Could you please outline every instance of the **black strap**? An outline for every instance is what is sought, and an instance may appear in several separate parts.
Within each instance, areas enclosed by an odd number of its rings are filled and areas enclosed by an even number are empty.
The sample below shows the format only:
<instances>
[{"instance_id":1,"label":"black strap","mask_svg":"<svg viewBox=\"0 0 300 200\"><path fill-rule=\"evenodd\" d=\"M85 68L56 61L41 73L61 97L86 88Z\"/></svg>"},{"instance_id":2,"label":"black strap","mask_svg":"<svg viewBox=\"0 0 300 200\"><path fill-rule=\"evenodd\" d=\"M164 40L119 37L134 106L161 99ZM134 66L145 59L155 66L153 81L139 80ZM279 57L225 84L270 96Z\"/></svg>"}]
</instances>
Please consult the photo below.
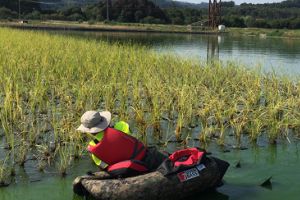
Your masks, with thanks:
<instances>
[{"instance_id":1,"label":"black strap","mask_svg":"<svg viewBox=\"0 0 300 200\"><path fill-rule=\"evenodd\" d=\"M144 149L145 151L145 146L142 146L136 153L134 156L134 158L140 154Z\"/></svg>"},{"instance_id":2,"label":"black strap","mask_svg":"<svg viewBox=\"0 0 300 200\"><path fill-rule=\"evenodd\" d=\"M138 160L131 160L132 162L143 166L147 168L148 170L147 164L145 162Z\"/></svg>"},{"instance_id":3,"label":"black strap","mask_svg":"<svg viewBox=\"0 0 300 200\"><path fill-rule=\"evenodd\" d=\"M98 144L100 142L96 139L93 140L95 144Z\"/></svg>"},{"instance_id":4,"label":"black strap","mask_svg":"<svg viewBox=\"0 0 300 200\"><path fill-rule=\"evenodd\" d=\"M135 139L134 150L130 158L130 160L134 159L136 156L138 145L138 141L136 140Z\"/></svg>"},{"instance_id":5,"label":"black strap","mask_svg":"<svg viewBox=\"0 0 300 200\"><path fill-rule=\"evenodd\" d=\"M141 153L145 148L144 144L139 150L138 147L139 141L138 140L134 138L135 140L135 144L133 153L130 159L133 160L131 159L135 159L135 157Z\"/></svg>"}]
</instances>

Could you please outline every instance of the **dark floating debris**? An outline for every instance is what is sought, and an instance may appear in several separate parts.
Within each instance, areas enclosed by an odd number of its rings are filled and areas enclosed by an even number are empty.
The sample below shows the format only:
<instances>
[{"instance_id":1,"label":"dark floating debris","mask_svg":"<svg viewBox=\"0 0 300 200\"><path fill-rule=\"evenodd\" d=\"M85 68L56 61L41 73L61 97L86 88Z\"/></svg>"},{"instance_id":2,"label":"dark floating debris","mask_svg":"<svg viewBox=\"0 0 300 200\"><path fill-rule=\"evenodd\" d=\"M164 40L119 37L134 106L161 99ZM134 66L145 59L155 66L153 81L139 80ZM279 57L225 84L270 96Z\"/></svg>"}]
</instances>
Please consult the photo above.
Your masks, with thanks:
<instances>
[{"instance_id":1,"label":"dark floating debris","mask_svg":"<svg viewBox=\"0 0 300 200\"><path fill-rule=\"evenodd\" d=\"M239 160L235 166L235 168L241 168L241 162Z\"/></svg>"},{"instance_id":2,"label":"dark floating debris","mask_svg":"<svg viewBox=\"0 0 300 200\"><path fill-rule=\"evenodd\" d=\"M268 189L272 190L272 181L271 183L272 176L267 179L261 184L260 185L260 186L265 188Z\"/></svg>"},{"instance_id":3,"label":"dark floating debris","mask_svg":"<svg viewBox=\"0 0 300 200\"><path fill-rule=\"evenodd\" d=\"M191 125L190 123L188 127L191 128L196 128L198 125L194 123L191 123Z\"/></svg>"},{"instance_id":4,"label":"dark floating debris","mask_svg":"<svg viewBox=\"0 0 300 200\"><path fill-rule=\"evenodd\" d=\"M231 152L230 149L226 148L224 150L223 148L223 153L227 153Z\"/></svg>"},{"instance_id":5,"label":"dark floating debris","mask_svg":"<svg viewBox=\"0 0 300 200\"><path fill-rule=\"evenodd\" d=\"M10 172L10 174L12 177L16 176L16 172L14 168L12 168ZM1 183L0 182L0 184L1 184Z\"/></svg>"},{"instance_id":6,"label":"dark floating debris","mask_svg":"<svg viewBox=\"0 0 300 200\"><path fill-rule=\"evenodd\" d=\"M169 118L165 116L160 117L164 120L171 122L172 120Z\"/></svg>"},{"instance_id":7,"label":"dark floating debris","mask_svg":"<svg viewBox=\"0 0 300 200\"><path fill-rule=\"evenodd\" d=\"M232 149L241 150L246 150L249 148L245 146L234 146L236 145L232 146Z\"/></svg>"},{"instance_id":8,"label":"dark floating debris","mask_svg":"<svg viewBox=\"0 0 300 200\"><path fill-rule=\"evenodd\" d=\"M0 188L3 187L7 187L11 184L9 183L7 183L2 181L0 183Z\"/></svg>"},{"instance_id":9,"label":"dark floating debris","mask_svg":"<svg viewBox=\"0 0 300 200\"><path fill-rule=\"evenodd\" d=\"M176 136L174 135L172 135L167 142L170 143L180 143L184 141L180 138L176 138Z\"/></svg>"},{"instance_id":10,"label":"dark floating debris","mask_svg":"<svg viewBox=\"0 0 300 200\"><path fill-rule=\"evenodd\" d=\"M40 180L42 179L37 179L35 180L30 180L31 183L38 182L42 181Z\"/></svg>"},{"instance_id":11,"label":"dark floating debris","mask_svg":"<svg viewBox=\"0 0 300 200\"><path fill-rule=\"evenodd\" d=\"M13 148L9 145L5 145L4 148L6 150L11 150Z\"/></svg>"}]
</instances>

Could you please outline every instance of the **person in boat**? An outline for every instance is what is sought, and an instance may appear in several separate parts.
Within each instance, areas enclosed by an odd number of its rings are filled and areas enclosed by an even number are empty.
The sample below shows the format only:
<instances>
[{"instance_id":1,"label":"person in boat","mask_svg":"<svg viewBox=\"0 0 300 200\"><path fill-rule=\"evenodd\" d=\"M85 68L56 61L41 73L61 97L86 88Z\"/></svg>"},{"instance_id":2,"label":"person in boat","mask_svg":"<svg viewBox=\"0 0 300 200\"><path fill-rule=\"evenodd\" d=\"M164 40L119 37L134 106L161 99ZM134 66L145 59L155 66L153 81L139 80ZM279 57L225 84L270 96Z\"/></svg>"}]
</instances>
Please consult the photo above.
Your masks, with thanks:
<instances>
[{"instance_id":1,"label":"person in boat","mask_svg":"<svg viewBox=\"0 0 300 200\"><path fill-rule=\"evenodd\" d=\"M111 113L108 111L96 112L98 111L86 111L81 118L81 125L76 129L81 132L90 135L92 138L88 145L88 150L91 154L93 160L100 169L105 171L114 176L123 176L123 177L136 175L146 173L155 170L163 161L167 156L161 153L154 148L148 148L140 141L131 135L128 123L121 121L114 124L114 126L111 125Z\"/></svg>"}]
</instances>

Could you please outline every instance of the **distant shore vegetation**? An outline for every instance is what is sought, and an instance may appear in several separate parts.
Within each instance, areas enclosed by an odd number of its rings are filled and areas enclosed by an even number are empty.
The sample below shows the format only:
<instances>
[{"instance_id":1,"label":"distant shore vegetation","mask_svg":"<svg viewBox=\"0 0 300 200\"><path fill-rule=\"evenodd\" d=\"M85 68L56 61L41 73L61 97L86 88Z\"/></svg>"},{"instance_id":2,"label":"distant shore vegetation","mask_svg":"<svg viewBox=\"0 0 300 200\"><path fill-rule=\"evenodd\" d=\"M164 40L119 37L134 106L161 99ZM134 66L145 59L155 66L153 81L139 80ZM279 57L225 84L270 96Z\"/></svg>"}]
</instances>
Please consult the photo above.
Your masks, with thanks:
<instances>
[{"instance_id":1,"label":"distant shore vegetation","mask_svg":"<svg viewBox=\"0 0 300 200\"><path fill-rule=\"evenodd\" d=\"M110 0L108 4L105 0L100 1L90 0L84 3L80 0L75 0L76 4L69 4L63 0L49 1L45 0L41 1L38 0L33 2L29 1L21 1L20 8L20 17L23 19L48 20L65 20L82 22L87 21L92 23L109 20L110 21L132 23L167 24L186 25L198 22L204 26L207 24L208 12L207 3L196 4L180 3L177 2L171 3L165 0ZM222 21L221 23L229 27L267 28L286 29L300 29L300 0L288 0L280 3L250 4L244 3L240 5L235 5L234 1L228 2L222 2ZM0 2L0 19L9 20L19 19L19 0L4 0ZM109 14L106 13L109 9Z\"/></svg>"}]
</instances>

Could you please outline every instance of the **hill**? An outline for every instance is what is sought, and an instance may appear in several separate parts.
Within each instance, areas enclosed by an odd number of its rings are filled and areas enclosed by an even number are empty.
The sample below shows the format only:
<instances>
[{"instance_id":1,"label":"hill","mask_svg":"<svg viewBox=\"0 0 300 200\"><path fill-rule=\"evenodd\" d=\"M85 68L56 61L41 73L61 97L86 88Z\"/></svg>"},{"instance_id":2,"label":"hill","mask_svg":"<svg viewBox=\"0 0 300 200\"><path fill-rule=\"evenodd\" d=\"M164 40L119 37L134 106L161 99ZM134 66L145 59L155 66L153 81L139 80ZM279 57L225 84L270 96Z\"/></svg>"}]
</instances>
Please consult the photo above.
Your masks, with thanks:
<instances>
[{"instance_id":1,"label":"hill","mask_svg":"<svg viewBox=\"0 0 300 200\"><path fill-rule=\"evenodd\" d=\"M84 7L90 5L94 5L100 2L105 3L106 3L106 0L33 0L35 1L27 0L29 1L23 0L25 1L21 1L21 11L26 12L31 12L35 10L59 10L68 8L73 7ZM184 1L162 0L149 0L151 1L156 5L164 9L177 7L175 8L188 8L199 9L206 8L208 7L208 3L199 3L197 4L184 2ZM13 11L18 11L19 5L18 7L19 0L1 0L0 3L0 8L3 7L7 8ZM110 0L110 1L113 5L117 0Z\"/></svg>"},{"instance_id":2,"label":"hill","mask_svg":"<svg viewBox=\"0 0 300 200\"><path fill-rule=\"evenodd\" d=\"M207 21L208 15L208 3L203 3L195 4L178 1L166 0L110 0L109 12L110 20L118 22L158 23L185 24L191 24L200 21ZM288 0L278 3L266 3L260 4L244 3L240 5L235 5L234 1L230 1L222 2L222 24L231 27L247 27L270 28L279 28L300 29L300 0ZM106 19L107 5L106 0L21 0L21 17L27 19L50 19L63 20L86 21L103 21ZM18 4L19 0L0 0L0 19L13 19L18 18Z\"/></svg>"},{"instance_id":3,"label":"hill","mask_svg":"<svg viewBox=\"0 0 300 200\"><path fill-rule=\"evenodd\" d=\"M194 3L190 3L182 1L165 0L150 0L160 7L164 9L167 8L179 7L180 8L192 8L197 9L208 8L208 3L204 2L196 4Z\"/></svg>"},{"instance_id":4,"label":"hill","mask_svg":"<svg viewBox=\"0 0 300 200\"><path fill-rule=\"evenodd\" d=\"M240 5L234 5L233 1L230 6L226 7L226 6L222 8L223 23L228 26L233 27L247 27L270 28L285 28L296 29L300 28L300 0L288 0L278 3L268 3L260 4L244 3Z\"/></svg>"}]
</instances>

